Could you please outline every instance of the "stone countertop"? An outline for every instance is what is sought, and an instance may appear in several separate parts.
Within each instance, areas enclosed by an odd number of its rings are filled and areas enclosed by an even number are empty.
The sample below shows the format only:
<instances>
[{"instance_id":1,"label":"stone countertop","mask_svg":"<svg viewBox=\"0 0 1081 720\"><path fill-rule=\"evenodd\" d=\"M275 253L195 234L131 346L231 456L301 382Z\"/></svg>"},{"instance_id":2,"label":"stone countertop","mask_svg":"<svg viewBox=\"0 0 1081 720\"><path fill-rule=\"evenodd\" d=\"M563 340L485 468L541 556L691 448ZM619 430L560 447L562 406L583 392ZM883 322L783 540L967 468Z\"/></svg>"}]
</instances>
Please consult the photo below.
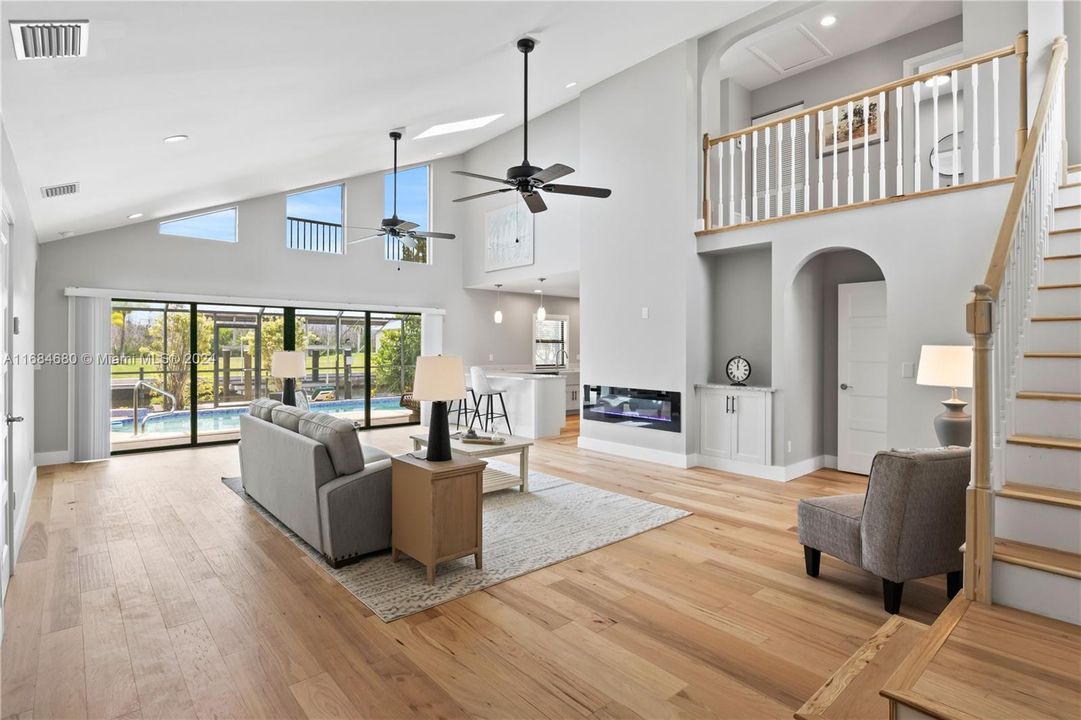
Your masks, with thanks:
<instances>
[{"instance_id":1,"label":"stone countertop","mask_svg":"<svg viewBox=\"0 0 1081 720\"><path fill-rule=\"evenodd\" d=\"M777 388L760 386L739 386L726 383L696 383L694 388L699 389L703 388L708 389L737 390L746 391L769 392L771 393L776 391Z\"/></svg>"}]
</instances>

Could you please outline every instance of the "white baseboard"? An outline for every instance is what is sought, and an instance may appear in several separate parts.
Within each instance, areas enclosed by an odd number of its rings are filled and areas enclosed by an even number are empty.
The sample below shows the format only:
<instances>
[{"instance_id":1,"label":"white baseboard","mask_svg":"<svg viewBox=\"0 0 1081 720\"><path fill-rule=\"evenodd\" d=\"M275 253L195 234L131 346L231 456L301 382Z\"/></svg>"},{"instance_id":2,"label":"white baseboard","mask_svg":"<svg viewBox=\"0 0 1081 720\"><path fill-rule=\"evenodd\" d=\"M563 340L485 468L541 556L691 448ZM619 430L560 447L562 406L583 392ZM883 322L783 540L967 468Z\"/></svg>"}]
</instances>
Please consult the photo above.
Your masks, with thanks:
<instances>
[{"instance_id":1,"label":"white baseboard","mask_svg":"<svg viewBox=\"0 0 1081 720\"><path fill-rule=\"evenodd\" d=\"M21 497L17 498L16 514L14 528L14 546L12 558L12 564L17 560L25 534L26 526L37 480L37 468L33 467L30 471L26 488Z\"/></svg>"},{"instance_id":2,"label":"white baseboard","mask_svg":"<svg viewBox=\"0 0 1081 720\"><path fill-rule=\"evenodd\" d=\"M820 455L785 466L785 480L792 480L820 469L825 468L836 468L836 456Z\"/></svg>"},{"instance_id":3,"label":"white baseboard","mask_svg":"<svg viewBox=\"0 0 1081 720\"><path fill-rule=\"evenodd\" d=\"M694 455L694 465L731 473L745 475L758 478L782 482L786 481L785 468L779 466L765 465L721 458L703 454Z\"/></svg>"},{"instance_id":4,"label":"white baseboard","mask_svg":"<svg viewBox=\"0 0 1081 720\"><path fill-rule=\"evenodd\" d=\"M824 462L823 467L830 469L837 469L837 456L833 455L823 455L822 457Z\"/></svg>"},{"instance_id":5,"label":"white baseboard","mask_svg":"<svg viewBox=\"0 0 1081 720\"><path fill-rule=\"evenodd\" d=\"M674 452L657 450L615 442L580 436L578 440L578 448L595 451L627 458L645 461L678 468L687 468L692 466L693 455L690 456Z\"/></svg>"},{"instance_id":6,"label":"white baseboard","mask_svg":"<svg viewBox=\"0 0 1081 720\"><path fill-rule=\"evenodd\" d=\"M71 463L71 456L68 450L59 451L45 452L35 454L35 466L41 466Z\"/></svg>"}]
</instances>

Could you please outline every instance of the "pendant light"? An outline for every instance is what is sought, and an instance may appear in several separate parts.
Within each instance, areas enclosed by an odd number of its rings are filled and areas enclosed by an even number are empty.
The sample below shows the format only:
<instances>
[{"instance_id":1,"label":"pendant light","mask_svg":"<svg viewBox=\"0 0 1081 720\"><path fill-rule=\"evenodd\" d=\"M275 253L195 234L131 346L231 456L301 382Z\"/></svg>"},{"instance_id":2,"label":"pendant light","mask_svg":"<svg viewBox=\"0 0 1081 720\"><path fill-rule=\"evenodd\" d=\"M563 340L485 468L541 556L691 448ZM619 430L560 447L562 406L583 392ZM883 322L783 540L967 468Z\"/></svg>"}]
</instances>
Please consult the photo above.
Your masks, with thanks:
<instances>
[{"instance_id":1,"label":"pendant light","mask_svg":"<svg viewBox=\"0 0 1081 720\"><path fill-rule=\"evenodd\" d=\"M540 305L536 313L536 317L538 321L544 321L546 317L546 310L544 306L543 285L541 287L538 291L540 295ZM538 281L542 284L546 278L542 277Z\"/></svg>"},{"instance_id":2,"label":"pendant light","mask_svg":"<svg viewBox=\"0 0 1081 720\"><path fill-rule=\"evenodd\" d=\"M496 284L497 292L497 309L495 310L493 319L495 324L502 324L503 320L503 314L501 310L501 290L502 284Z\"/></svg>"}]
</instances>

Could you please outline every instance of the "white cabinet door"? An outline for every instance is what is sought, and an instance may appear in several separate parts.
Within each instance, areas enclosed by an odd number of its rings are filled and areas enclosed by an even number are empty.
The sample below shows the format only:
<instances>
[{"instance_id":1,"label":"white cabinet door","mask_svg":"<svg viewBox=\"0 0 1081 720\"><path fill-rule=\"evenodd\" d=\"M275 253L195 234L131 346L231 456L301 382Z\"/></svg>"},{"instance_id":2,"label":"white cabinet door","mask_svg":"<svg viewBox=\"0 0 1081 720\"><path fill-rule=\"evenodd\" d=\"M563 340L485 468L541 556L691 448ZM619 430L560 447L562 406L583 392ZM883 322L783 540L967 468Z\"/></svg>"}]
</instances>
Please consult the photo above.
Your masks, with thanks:
<instances>
[{"instance_id":1,"label":"white cabinet door","mask_svg":"<svg viewBox=\"0 0 1081 720\"><path fill-rule=\"evenodd\" d=\"M700 406L700 452L714 457L730 459L733 457L733 420L735 416L731 411L732 397L723 392L707 391L702 394Z\"/></svg>"},{"instance_id":2,"label":"white cabinet door","mask_svg":"<svg viewBox=\"0 0 1081 720\"><path fill-rule=\"evenodd\" d=\"M748 463L767 464L766 451L766 403L769 396L765 393L755 392L734 395L731 401L735 403L735 408L733 428L732 455L733 459Z\"/></svg>"}]
</instances>

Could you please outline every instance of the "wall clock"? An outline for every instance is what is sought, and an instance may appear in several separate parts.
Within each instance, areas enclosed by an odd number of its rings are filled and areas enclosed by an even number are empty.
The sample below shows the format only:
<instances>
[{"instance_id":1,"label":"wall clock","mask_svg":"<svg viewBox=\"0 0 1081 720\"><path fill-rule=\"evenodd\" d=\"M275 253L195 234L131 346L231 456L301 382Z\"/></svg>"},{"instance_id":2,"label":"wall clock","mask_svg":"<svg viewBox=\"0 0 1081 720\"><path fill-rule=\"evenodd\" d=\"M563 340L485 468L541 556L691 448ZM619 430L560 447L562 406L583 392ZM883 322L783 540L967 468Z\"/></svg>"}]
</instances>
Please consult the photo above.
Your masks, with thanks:
<instances>
[{"instance_id":1,"label":"wall clock","mask_svg":"<svg viewBox=\"0 0 1081 720\"><path fill-rule=\"evenodd\" d=\"M734 386L743 386L751 373L751 367L749 361L742 357L737 355L730 359L726 365L726 373Z\"/></svg>"}]
</instances>

